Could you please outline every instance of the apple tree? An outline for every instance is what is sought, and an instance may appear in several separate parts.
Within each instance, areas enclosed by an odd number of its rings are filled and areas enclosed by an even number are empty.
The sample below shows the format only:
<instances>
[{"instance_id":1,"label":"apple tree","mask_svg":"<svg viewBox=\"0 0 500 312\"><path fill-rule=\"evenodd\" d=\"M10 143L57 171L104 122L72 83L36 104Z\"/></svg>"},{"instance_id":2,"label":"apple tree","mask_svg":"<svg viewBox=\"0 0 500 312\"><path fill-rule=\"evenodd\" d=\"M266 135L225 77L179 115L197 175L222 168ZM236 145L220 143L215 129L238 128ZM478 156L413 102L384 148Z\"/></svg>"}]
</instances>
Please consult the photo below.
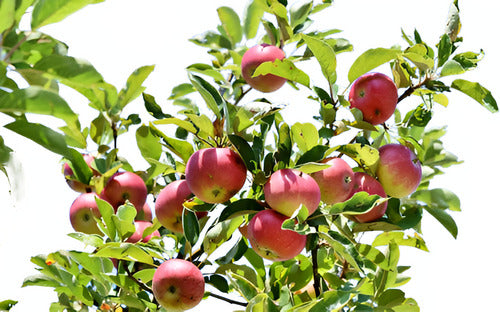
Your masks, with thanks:
<instances>
[{"instance_id":1,"label":"apple tree","mask_svg":"<svg viewBox=\"0 0 500 312\"><path fill-rule=\"evenodd\" d=\"M197 60L187 67L187 80L180 81L164 104L142 86L154 68L152 64L135 69L121 88L108 83L90 63L69 54L67 45L38 29L98 1L60 1L60 6L44 0L1 1L0 6L0 111L13 119L2 127L33 141L62 157L64 177L74 191L82 193L69 206L75 249L56 251L31 257L38 273L25 279L23 286L53 287L58 296L49 311L163 311L191 309L209 296L234 304L239 311L420 311L416 299L408 298L400 288L411 279L403 274L410 268L399 263L401 245L427 250L420 226L427 218L436 218L454 238L459 232L450 212L460 211L460 200L451 190L431 187L430 180L461 161L441 144L446 127L430 127L436 105L448 106L447 92L461 92L493 113L499 110L494 97L482 84L461 78L442 79L465 74L476 67L483 54L461 50L459 1L452 2L445 32L434 42L426 42L416 29L412 34L402 33L404 46L375 47L360 54L346 73L337 71L338 56L351 51L354 46L335 29L316 29L313 21L319 11L331 10L332 1L251 0L241 16L228 6L216 10L221 23L190 40L196 48L206 50L212 62L202 64ZM318 113L291 124L285 117L287 107L271 98L285 87L295 96L316 107ZM96 117L87 125L80 124L79 113L58 92L62 84L84 95ZM136 147L148 166L140 169L121 150L123 134L134 132ZM35 114L54 116L65 124L60 127L32 121ZM4 172L11 150L0 136L0 167ZM150 114L124 113L131 102L140 102ZM31 18L30 30L22 30L18 23L27 13ZM10 300L0 302L0 308L8 310L17 302ZM148 206L146 198L153 198L154 207Z\"/></svg>"}]
</instances>

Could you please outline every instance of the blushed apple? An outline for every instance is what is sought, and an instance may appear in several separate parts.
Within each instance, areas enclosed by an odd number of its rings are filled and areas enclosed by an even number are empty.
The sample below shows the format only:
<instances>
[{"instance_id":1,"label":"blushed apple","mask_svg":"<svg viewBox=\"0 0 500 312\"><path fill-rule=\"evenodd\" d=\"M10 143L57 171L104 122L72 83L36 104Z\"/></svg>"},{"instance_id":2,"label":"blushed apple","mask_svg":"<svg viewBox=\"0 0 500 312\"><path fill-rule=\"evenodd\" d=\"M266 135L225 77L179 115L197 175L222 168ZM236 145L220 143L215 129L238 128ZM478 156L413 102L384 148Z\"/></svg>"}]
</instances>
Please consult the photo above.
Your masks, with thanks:
<instances>
[{"instance_id":1,"label":"blushed apple","mask_svg":"<svg viewBox=\"0 0 500 312\"><path fill-rule=\"evenodd\" d=\"M65 177L67 183L73 190L77 192L82 193L92 192L92 188L88 185L81 182L77 180L72 169L66 161L63 166L63 173ZM84 160L92 171L93 175L96 176L100 175L100 173L92 167L92 163L95 159L95 157L89 154L81 154Z\"/></svg>"},{"instance_id":2,"label":"blushed apple","mask_svg":"<svg viewBox=\"0 0 500 312\"><path fill-rule=\"evenodd\" d=\"M349 100L351 108L358 108L363 114L364 120L374 125L376 125L386 122L393 114L398 102L398 94L396 85L389 77L381 73L367 73L358 78L351 87L349 94Z\"/></svg>"},{"instance_id":3,"label":"blushed apple","mask_svg":"<svg viewBox=\"0 0 500 312\"><path fill-rule=\"evenodd\" d=\"M254 77L252 77L257 67L265 62L278 60L282 60L285 58L285 54L281 49L276 46L267 44L261 44L254 46L247 50L242 57L241 66L242 75L246 82L253 88L262 92L272 92L277 90L283 86L288 79L271 74L261 75Z\"/></svg>"},{"instance_id":4,"label":"blushed apple","mask_svg":"<svg viewBox=\"0 0 500 312\"><path fill-rule=\"evenodd\" d=\"M274 172L270 177L264 186L264 196L267 203L271 208L284 215L291 217L295 211L302 205L307 208L310 216L316 210L321 200L321 194L320 189L317 183L312 177L307 174L295 169L281 169Z\"/></svg>"},{"instance_id":5,"label":"blushed apple","mask_svg":"<svg viewBox=\"0 0 500 312\"><path fill-rule=\"evenodd\" d=\"M132 172L125 171L116 173L108 180L101 194L102 198L109 202L114 207L115 211L128 200L138 211L143 208L146 201L147 193L147 188L141 177Z\"/></svg>"},{"instance_id":6,"label":"blushed apple","mask_svg":"<svg viewBox=\"0 0 500 312\"><path fill-rule=\"evenodd\" d=\"M185 177L189 188L194 195L201 200L208 203L222 203L227 201L239 191L243 186L246 180L247 170L243 161L239 155L229 148L206 148L197 151L191 155L187 163L185 173Z\"/></svg>"},{"instance_id":7,"label":"blushed apple","mask_svg":"<svg viewBox=\"0 0 500 312\"><path fill-rule=\"evenodd\" d=\"M83 193L77 197L71 205L69 214L70 220L72 226L75 231L84 233L89 234L102 234L99 228L95 219L101 217L95 198L97 197L97 193Z\"/></svg>"},{"instance_id":8,"label":"blushed apple","mask_svg":"<svg viewBox=\"0 0 500 312\"><path fill-rule=\"evenodd\" d=\"M137 212L137 214L135 218L135 220L144 221L152 221L153 217L152 211L148 203L146 202Z\"/></svg>"},{"instance_id":9,"label":"blushed apple","mask_svg":"<svg viewBox=\"0 0 500 312\"><path fill-rule=\"evenodd\" d=\"M143 237L144 233L145 230L153 225L152 222L148 221L142 221L138 220L140 221L135 221L134 223L136 230L126 241L127 242L133 243L142 242L146 243L147 242L154 236L161 237L160 233L156 230L152 233L149 235L145 237Z\"/></svg>"},{"instance_id":10,"label":"blushed apple","mask_svg":"<svg viewBox=\"0 0 500 312\"><path fill-rule=\"evenodd\" d=\"M376 173L379 180L387 194L393 197L402 198L407 196L414 192L421 182L422 174L422 170L420 162L415 154L406 146L399 144L388 144L379 148L379 153L380 161Z\"/></svg>"},{"instance_id":11,"label":"blushed apple","mask_svg":"<svg viewBox=\"0 0 500 312\"><path fill-rule=\"evenodd\" d=\"M177 180L166 185L160 192L157 197L155 204L155 212L159 222L167 229L173 232L183 233L183 227L182 220L184 209L183 203L193 195L186 180Z\"/></svg>"},{"instance_id":12,"label":"blushed apple","mask_svg":"<svg viewBox=\"0 0 500 312\"><path fill-rule=\"evenodd\" d=\"M317 183L321 192L321 200L327 204L333 204L345 201L349 196L353 187L353 178L354 174L352 169L346 161L340 158L334 157L336 158L329 158L321 162L330 165L330 167L317 172L312 173L311 176Z\"/></svg>"},{"instance_id":13,"label":"blushed apple","mask_svg":"<svg viewBox=\"0 0 500 312\"><path fill-rule=\"evenodd\" d=\"M353 189L349 198L356 193L362 191L366 192L370 195L378 195L384 198L387 196L381 184L373 177L366 173L362 172L354 172L353 185L354 183ZM387 203L386 201L374 207L369 211L363 214L353 215L353 217L357 222L364 223L375 221L379 219L384 215L387 208Z\"/></svg>"},{"instance_id":14,"label":"blushed apple","mask_svg":"<svg viewBox=\"0 0 500 312\"><path fill-rule=\"evenodd\" d=\"M274 261L283 261L291 259L300 254L305 247L307 236L288 229L282 229L282 225L287 217L271 209L267 209L258 212L249 222L246 234L251 245L255 252L264 258Z\"/></svg>"},{"instance_id":15,"label":"blushed apple","mask_svg":"<svg viewBox=\"0 0 500 312\"><path fill-rule=\"evenodd\" d=\"M153 294L158 302L168 311L184 311L192 308L198 305L204 296L205 286L204 278L200 270L191 262L181 259L171 259L162 263L156 270L153 276L152 285Z\"/></svg>"}]
</instances>

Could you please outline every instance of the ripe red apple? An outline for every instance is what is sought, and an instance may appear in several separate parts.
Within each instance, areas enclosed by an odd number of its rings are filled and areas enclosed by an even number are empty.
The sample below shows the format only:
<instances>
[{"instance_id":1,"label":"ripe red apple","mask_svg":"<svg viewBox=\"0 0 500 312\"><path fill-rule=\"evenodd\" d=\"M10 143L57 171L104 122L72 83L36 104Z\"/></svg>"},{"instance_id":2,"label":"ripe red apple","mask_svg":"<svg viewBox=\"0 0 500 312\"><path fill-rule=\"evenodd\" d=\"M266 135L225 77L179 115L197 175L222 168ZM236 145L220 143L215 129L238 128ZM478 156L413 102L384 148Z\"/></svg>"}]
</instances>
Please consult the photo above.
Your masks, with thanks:
<instances>
[{"instance_id":1,"label":"ripe red apple","mask_svg":"<svg viewBox=\"0 0 500 312\"><path fill-rule=\"evenodd\" d=\"M265 62L274 61L277 59L282 60L285 58L285 53L279 48L273 45L265 44L259 44L247 50L242 57L241 67L242 75L246 82L252 87L262 92L272 92L277 90L283 86L287 79L282 77L270 74L252 77L257 67Z\"/></svg>"},{"instance_id":2,"label":"ripe red apple","mask_svg":"<svg viewBox=\"0 0 500 312\"><path fill-rule=\"evenodd\" d=\"M190 309L198 305L204 296L205 286L204 278L200 270L191 262L181 259L171 259L162 263L156 270L153 277L152 284L153 293L157 301L168 311L182 311Z\"/></svg>"},{"instance_id":3,"label":"ripe red apple","mask_svg":"<svg viewBox=\"0 0 500 312\"><path fill-rule=\"evenodd\" d=\"M280 169L273 173L264 186L264 194L266 202L271 208L284 215L291 217L295 211L303 204L308 210L310 216L317 208L321 199L321 194L320 189L317 183L312 177L307 174L295 169Z\"/></svg>"},{"instance_id":4,"label":"ripe red apple","mask_svg":"<svg viewBox=\"0 0 500 312\"><path fill-rule=\"evenodd\" d=\"M128 242L133 243L142 242L146 243L147 242L154 236L161 237L160 233L156 230L151 234L145 237L143 237L144 232L145 230L153 225L152 222L146 221L135 221L134 224L136 228L136 231L125 241Z\"/></svg>"},{"instance_id":5,"label":"ripe red apple","mask_svg":"<svg viewBox=\"0 0 500 312\"><path fill-rule=\"evenodd\" d=\"M239 155L229 148L207 148L196 151L190 158L187 163L185 173L187 184L192 193L201 200L208 203L222 203L228 200L242 188L246 179L247 170L243 161Z\"/></svg>"},{"instance_id":6,"label":"ripe red apple","mask_svg":"<svg viewBox=\"0 0 500 312\"><path fill-rule=\"evenodd\" d=\"M394 113L398 100L397 88L394 82L387 76L381 73L368 73L358 78L353 84L350 90L349 97L351 108L358 108L363 114L364 120L374 125L377 125L382 123L389 119Z\"/></svg>"},{"instance_id":7,"label":"ripe red apple","mask_svg":"<svg viewBox=\"0 0 500 312\"><path fill-rule=\"evenodd\" d=\"M184 210L183 203L193 195L189 188L186 180L177 180L166 185L160 192L155 203L155 212L159 222L167 229L173 232L183 233L182 217Z\"/></svg>"},{"instance_id":8,"label":"ripe red apple","mask_svg":"<svg viewBox=\"0 0 500 312\"><path fill-rule=\"evenodd\" d=\"M74 191L82 193L91 192L92 190L90 186L81 182L77 180L72 169L66 161L63 166L63 173L65 177L67 183ZM92 171L93 175L96 176L100 175L100 173L92 167L92 162L94 161L95 157L89 154L82 154L84 160Z\"/></svg>"},{"instance_id":9,"label":"ripe red apple","mask_svg":"<svg viewBox=\"0 0 500 312\"><path fill-rule=\"evenodd\" d=\"M116 173L108 180L101 194L102 198L109 202L113 206L115 210L121 205L123 205L128 200L138 211L143 208L146 201L147 193L147 188L141 177L132 172L125 171Z\"/></svg>"},{"instance_id":10,"label":"ripe red apple","mask_svg":"<svg viewBox=\"0 0 500 312\"><path fill-rule=\"evenodd\" d=\"M95 193L83 193L76 198L72 204L70 208L70 213L69 213L71 225L75 231L84 233L89 234L102 234L99 228L95 219L101 217L95 198L98 195Z\"/></svg>"},{"instance_id":11,"label":"ripe red apple","mask_svg":"<svg viewBox=\"0 0 500 312\"><path fill-rule=\"evenodd\" d=\"M144 221L152 221L153 218L152 211L148 203L146 202L137 212L137 214L135 218L135 220Z\"/></svg>"},{"instance_id":12,"label":"ripe red apple","mask_svg":"<svg viewBox=\"0 0 500 312\"><path fill-rule=\"evenodd\" d=\"M382 186L379 181L374 178L366 173L360 172L354 172L353 185L354 183L353 189L349 198L356 193L362 191L366 192L370 195L378 195L385 198L387 196ZM353 215L353 217L357 222L364 223L375 221L379 219L384 215L387 208L387 202L384 202L374 207L369 211L363 214Z\"/></svg>"},{"instance_id":13,"label":"ripe red apple","mask_svg":"<svg viewBox=\"0 0 500 312\"><path fill-rule=\"evenodd\" d=\"M287 218L287 217L271 209L267 209L258 212L249 222L246 234L254 251L262 257L274 261L283 261L291 259L298 255L305 247L307 236L298 233L294 231L281 228L282 224Z\"/></svg>"},{"instance_id":14,"label":"ripe red apple","mask_svg":"<svg viewBox=\"0 0 500 312\"><path fill-rule=\"evenodd\" d=\"M317 182L321 192L321 200L327 204L333 204L345 201L349 196L353 187L353 176L354 174L352 169L347 162L340 158L328 158L321 162L331 165L330 167L311 174L312 178Z\"/></svg>"},{"instance_id":15,"label":"ripe red apple","mask_svg":"<svg viewBox=\"0 0 500 312\"><path fill-rule=\"evenodd\" d=\"M393 197L400 198L406 197L415 191L421 181L422 175L422 170L421 165L416 155L406 146L399 144L388 144L379 148L379 154L380 158L379 165L376 172L379 180L387 194Z\"/></svg>"}]
</instances>

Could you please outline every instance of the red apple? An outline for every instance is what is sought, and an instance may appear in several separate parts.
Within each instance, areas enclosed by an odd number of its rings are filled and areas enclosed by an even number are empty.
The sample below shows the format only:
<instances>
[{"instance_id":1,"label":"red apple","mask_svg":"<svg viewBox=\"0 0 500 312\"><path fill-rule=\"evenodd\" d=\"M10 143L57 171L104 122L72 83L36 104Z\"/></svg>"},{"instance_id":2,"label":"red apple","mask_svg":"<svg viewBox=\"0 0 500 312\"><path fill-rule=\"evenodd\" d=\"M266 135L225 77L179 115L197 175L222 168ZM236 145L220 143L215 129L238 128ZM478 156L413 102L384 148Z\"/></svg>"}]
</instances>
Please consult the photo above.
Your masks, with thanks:
<instances>
[{"instance_id":1,"label":"red apple","mask_svg":"<svg viewBox=\"0 0 500 312\"><path fill-rule=\"evenodd\" d=\"M291 259L298 255L305 247L307 236L298 233L294 231L281 228L282 224L287 218L287 217L271 209L267 209L258 212L249 222L246 234L254 251L262 257L274 261L283 261Z\"/></svg>"},{"instance_id":2,"label":"red apple","mask_svg":"<svg viewBox=\"0 0 500 312\"><path fill-rule=\"evenodd\" d=\"M91 192L92 188L90 186L83 183L77 180L72 169L66 161L63 166L63 173L65 177L67 183L74 191L82 193ZM92 167L92 162L94 161L95 157L91 155L87 154L82 154L84 160L92 171L93 175L96 176L100 175L100 173Z\"/></svg>"},{"instance_id":3,"label":"red apple","mask_svg":"<svg viewBox=\"0 0 500 312\"><path fill-rule=\"evenodd\" d=\"M69 215L71 224L74 230L80 232L88 234L102 234L99 228L95 219L101 217L95 198L98 195L95 193L83 193L77 197L74 201L71 206Z\"/></svg>"},{"instance_id":4,"label":"red apple","mask_svg":"<svg viewBox=\"0 0 500 312\"><path fill-rule=\"evenodd\" d=\"M152 222L146 221L135 221L134 224L136 228L136 231L125 241L128 242L133 243L142 242L146 243L147 242L154 236L161 237L160 233L156 230L151 234L145 237L143 237L144 232L145 230L153 225Z\"/></svg>"},{"instance_id":5,"label":"red apple","mask_svg":"<svg viewBox=\"0 0 500 312\"><path fill-rule=\"evenodd\" d=\"M185 173L187 184L192 193L201 200L208 203L222 203L227 201L242 188L246 180L247 170L243 161L239 155L229 148L207 148L196 151L190 158L187 163Z\"/></svg>"},{"instance_id":6,"label":"red apple","mask_svg":"<svg viewBox=\"0 0 500 312\"><path fill-rule=\"evenodd\" d=\"M134 173L126 171L116 173L108 180L101 194L102 198L109 202L113 206L115 210L121 205L125 204L127 199L138 211L143 208L146 201L147 193L147 188L141 177Z\"/></svg>"},{"instance_id":7,"label":"red apple","mask_svg":"<svg viewBox=\"0 0 500 312\"><path fill-rule=\"evenodd\" d=\"M146 202L137 212L137 214L135 218L135 220L144 221L152 221L153 218L152 211L148 203Z\"/></svg>"},{"instance_id":8,"label":"red apple","mask_svg":"<svg viewBox=\"0 0 500 312\"><path fill-rule=\"evenodd\" d=\"M246 82L252 87L262 92L272 92L277 90L283 86L287 79L282 77L270 74L252 77L257 67L265 62L278 60L283 60L285 57L285 53L279 48L273 45L265 44L259 44L247 50L242 57L241 67L242 75Z\"/></svg>"},{"instance_id":9,"label":"red apple","mask_svg":"<svg viewBox=\"0 0 500 312\"><path fill-rule=\"evenodd\" d=\"M190 309L198 305L204 296L205 286L204 278L200 270L192 263L188 261L180 259L171 259L162 263L156 270L153 277L152 284L153 293L157 301L168 311L182 311Z\"/></svg>"},{"instance_id":10,"label":"red apple","mask_svg":"<svg viewBox=\"0 0 500 312\"><path fill-rule=\"evenodd\" d=\"M376 172L379 180L387 194L393 197L402 198L407 196L414 192L421 182L422 174L422 170L421 165L416 155L406 146L399 144L388 144L379 148L379 154L380 158L379 165Z\"/></svg>"},{"instance_id":11,"label":"red apple","mask_svg":"<svg viewBox=\"0 0 500 312\"><path fill-rule=\"evenodd\" d=\"M264 186L264 194L266 202L271 208L284 215L291 217L295 211L303 204L308 210L310 216L317 208L321 199L321 194L320 189L317 183L312 177L307 174L295 169L280 169L272 174Z\"/></svg>"},{"instance_id":12,"label":"red apple","mask_svg":"<svg viewBox=\"0 0 500 312\"><path fill-rule=\"evenodd\" d=\"M331 166L318 172L311 173L311 175L318 185L321 191L321 200L327 204L333 204L345 201L349 196L353 187L353 176L354 174L352 169L347 162L340 158L328 158L322 162Z\"/></svg>"},{"instance_id":13,"label":"red apple","mask_svg":"<svg viewBox=\"0 0 500 312\"><path fill-rule=\"evenodd\" d=\"M377 125L382 123L389 119L394 113L398 100L398 94L396 85L389 77L381 73L368 73L358 78L353 84L350 90L349 97L351 108L358 108L363 114L364 120L374 125Z\"/></svg>"},{"instance_id":14,"label":"red apple","mask_svg":"<svg viewBox=\"0 0 500 312\"><path fill-rule=\"evenodd\" d=\"M182 219L184 210L183 203L193 195L189 188L186 180L177 180L166 185L160 192L155 203L155 212L159 222L167 229L173 232L183 233Z\"/></svg>"},{"instance_id":15,"label":"red apple","mask_svg":"<svg viewBox=\"0 0 500 312\"><path fill-rule=\"evenodd\" d=\"M361 172L354 172L353 185L354 183L353 189L349 198L356 193L362 191L366 192L370 195L378 195L385 198L387 196L380 182L371 176L365 173ZM353 218L357 221L361 223L365 223L375 221L379 219L384 215L387 208L387 202L384 202L374 207L369 211L363 214L353 215Z\"/></svg>"}]
</instances>

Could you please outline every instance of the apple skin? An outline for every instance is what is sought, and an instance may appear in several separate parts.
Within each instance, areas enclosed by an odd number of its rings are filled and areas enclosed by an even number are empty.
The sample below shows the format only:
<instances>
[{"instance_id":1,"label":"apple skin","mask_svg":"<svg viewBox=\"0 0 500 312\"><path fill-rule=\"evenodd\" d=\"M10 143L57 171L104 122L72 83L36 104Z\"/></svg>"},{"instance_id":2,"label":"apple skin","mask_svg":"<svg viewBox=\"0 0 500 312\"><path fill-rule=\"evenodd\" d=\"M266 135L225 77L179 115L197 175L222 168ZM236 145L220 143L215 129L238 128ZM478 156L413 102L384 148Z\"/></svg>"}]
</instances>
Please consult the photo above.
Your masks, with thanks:
<instances>
[{"instance_id":1,"label":"apple skin","mask_svg":"<svg viewBox=\"0 0 500 312\"><path fill-rule=\"evenodd\" d=\"M83 193L76 198L72 204L70 208L70 213L69 213L71 225L75 231L84 233L89 234L102 234L94 218L95 217L100 219L101 215L96 202L95 197L97 197L97 193Z\"/></svg>"},{"instance_id":2,"label":"apple skin","mask_svg":"<svg viewBox=\"0 0 500 312\"><path fill-rule=\"evenodd\" d=\"M285 53L279 48L273 45L265 44L259 44L248 49L243 55L241 65L242 75L246 82L253 88L262 92L272 92L277 90L283 86L288 79L270 74L253 77L253 74L258 66L265 62L274 61L277 59L282 60L285 58Z\"/></svg>"},{"instance_id":3,"label":"apple skin","mask_svg":"<svg viewBox=\"0 0 500 312\"><path fill-rule=\"evenodd\" d=\"M116 173L108 180L101 194L101 197L110 203L114 207L115 211L128 200L132 203L138 212L142 209L146 201L147 195L147 188L141 177L132 172L125 171Z\"/></svg>"},{"instance_id":4,"label":"apple skin","mask_svg":"<svg viewBox=\"0 0 500 312\"><path fill-rule=\"evenodd\" d=\"M222 203L227 201L242 188L246 180L247 170L243 161L239 155L229 148L207 148L196 151L190 158L187 163L185 173L185 177L188 187L195 196L206 203Z\"/></svg>"},{"instance_id":5,"label":"apple skin","mask_svg":"<svg viewBox=\"0 0 500 312\"><path fill-rule=\"evenodd\" d=\"M142 221L152 221L153 219L152 211L148 203L146 202L137 212L137 214L135 218L135 220Z\"/></svg>"},{"instance_id":6,"label":"apple skin","mask_svg":"<svg viewBox=\"0 0 500 312\"><path fill-rule=\"evenodd\" d=\"M290 230L282 229L282 224L287 218L287 217L271 209L267 209L258 212L249 222L246 234L249 241L254 251L262 257L274 261L283 261L291 259L298 255L305 248L307 236Z\"/></svg>"},{"instance_id":7,"label":"apple skin","mask_svg":"<svg viewBox=\"0 0 500 312\"><path fill-rule=\"evenodd\" d=\"M154 236L161 237L160 233L156 230L151 234L143 238L143 234L145 230L153 225L152 222L148 221L139 221L141 220L133 222L136 228L136 230L126 241L126 242L133 243L142 242L146 243L147 242Z\"/></svg>"},{"instance_id":8,"label":"apple skin","mask_svg":"<svg viewBox=\"0 0 500 312\"><path fill-rule=\"evenodd\" d=\"M354 174L352 169L347 162L340 158L328 158L321 162L331 165L330 167L311 174L312 178L317 182L321 192L321 200L325 203L330 205L344 201L348 199L353 187L353 178Z\"/></svg>"},{"instance_id":9,"label":"apple skin","mask_svg":"<svg viewBox=\"0 0 500 312\"><path fill-rule=\"evenodd\" d=\"M205 286L204 278L201 271L191 262L181 259L171 259L162 263L155 271L152 282L152 287L153 293L157 301L168 311L184 311L192 308L198 305L204 296Z\"/></svg>"},{"instance_id":10,"label":"apple skin","mask_svg":"<svg viewBox=\"0 0 500 312\"><path fill-rule=\"evenodd\" d=\"M355 193L363 191L368 193L370 195L378 195L384 198L387 197L383 187L378 180L364 172L354 172L353 185L354 183L353 189L349 198L351 198ZM369 211L363 214L355 215L351 216L358 222L361 223L365 223L375 221L379 219L384 215L387 208L387 202L384 202L374 207Z\"/></svg>"},{"instance_id":11,"label":"apple skin","mask_svg":"<svg viewBox=\"0 0 500 312\"><path fill-rule=\"evenodd\" d=\"M306 206L310 215L316 210L321 200L321 193L320 188L315 180L311 176L296 169L281 169L274 172L270 177L264 186L264 196L267 203L271 208L284 215L291 217L295 211L302 205Z\"/></svg>"},{"instance_id":12,"label":"apple skin","mask_svg":"<svg viewBox=\"0 0 500 312\"><path fill-rule=\"evenodd\" d=\"M406 146L399 144L388 144L379 148L380 161L376 173L379 180L387 194L396 198L402 198L407 196L414 192L420 184L422 176L422 170L421 165L416 155Z\"/></svg>"},{"instance_id":13,"label":"apple skin","mask_svg":"<svg viewBox=\"0 0 500 312\"><path fill-rule=\"evenodd\" d=\"M350 90L349 96L350 106L352 108L358 108L363 114L364 120L374 125L382 124L392 116L398 102L398 94L396 85L389 77L381 73L368 73L358 78L353 84Z\"/></svg>"},{"instance_id":14,"label":"apple skin","mask_svg":"<svg viewBox=\"0 0 500 312\"><path fill-rule=\"evenodd\" d=\"M159 222L167 229L173 232L179 233L183 233L182 217L184 210L183 203L193 195L186 180L177 180L166 185L160 192L157 197L155 204L155 212Z\"/></svg>"},{"instance_id":15,"label":"apple skin","mask_svg":"<svg viewBox=\"0 0 500 312\"><path fill-rule=\"evenodd\" d=\"M72 169L68 163L64 163L63 168L63 173L65 177L67 183L70 188L77 192L82 193L92 192L92 187L74 179L76 178ZM92 171L93 175L96 176L101 175L97 170L93 169L91 165L95 158L95 157L89 154L82 154L84 160Z\"/></svg>"}]
</instances>

